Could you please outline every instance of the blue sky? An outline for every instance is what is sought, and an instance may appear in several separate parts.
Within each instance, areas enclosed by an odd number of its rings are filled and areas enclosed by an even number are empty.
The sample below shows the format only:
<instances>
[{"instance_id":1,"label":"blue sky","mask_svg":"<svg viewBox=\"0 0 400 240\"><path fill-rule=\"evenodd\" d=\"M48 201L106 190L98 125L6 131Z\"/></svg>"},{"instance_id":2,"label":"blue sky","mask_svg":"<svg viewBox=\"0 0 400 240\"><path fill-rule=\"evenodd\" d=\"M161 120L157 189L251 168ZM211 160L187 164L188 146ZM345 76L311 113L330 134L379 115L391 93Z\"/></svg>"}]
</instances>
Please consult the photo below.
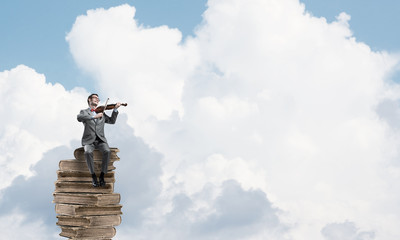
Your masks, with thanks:
<instances>
[{"instance_id":1,"label":"blue sky","mask_svg":"<svg viewBox=\"0 0 400 240\"><path fill-rule=\"evenodd\" d=\"M137 8L136 19L145 26L153 26L167 25L173 28L178 28L184 36L193 35L194 28L201 23L202 15L206 8L206 0L195 0L191 1L179 0L166 1L154 0L121 1L117 0L54 1L46 0L35 1L23 0L13 1L7 0L1 3L0 13L1 17L0 28L4 35L0 40L0 70L10 69L20 64L24 64L33 67L39 72L45 74L48 82L60 82L67 90L77 86L82 86L90 88L93 83L91 78L78 69L72 58L65 40L66 33L70 30L77 16L85 14L88 9L107 8L127 3ZM400 34L395 30L400 23L400 16L397 11L400 7L400 2L392 0L373 1L369 0L365 1L359 0L348 1L344 0L331 1L325 0L303 0L307 10L317 17L325 17L329 22L334 21L336 16L343 11L351 15L350 25L357 40L367 43L373 50L399 51Z\"/></svg>"},{"instance_id":2,"label":"blue sky","mask_svg":"<svg viewBox=\"0 0 400 240\"><path fill-rule=\"evenodd\" d=\"M397 13L400 8L400 4L398 1L386 0L381 1L365 0L367 1L355 0L351 1L341 0L332 1L326 0L304 0L300 2L306 3L306 9L311 12L316 16L320 17L324 17L329 21L333 21L339 12L345 12L351 15L350 25L356 38L360 41L367 43L372 49L376 50L399 51L400 49L398 42L400 41L400 34L394 29L400 22L400 17Z\"/></svg>"},{"instance_id":3,"label":"blue sky","mask_svg":"<svg viewBox=\"0 0 400 240\"><path fill-rule=\"evenodd\" d=\"M119 147L115 189L122 196L123 222L117 229L116 240L141 239L247 240L256 239L295 240L398 240L400 236L400 166L400 137L399 35L397 31L399 3L394 1L350 1L304 0L306 12L297 0L160 0L114 1L110 0L26 1L3 1L0 6L0 98L3 102L0 111L7 114L0 121L0 231L5 238L19 240L32 238L55 239L60 230L56 223L52 194L59 160L71 158L73 150L80 146L83 126L75 119L80 110L87 107L86 99L90 92L97 92L103 100L127 102L128 107L121 107L116 125L106 125L106 134L110 147Z\"/></svg>"},{"instance_id":4,"label":"blue sky","mask_svg":"<svg viewBox=\"0 0 400 240\"><path fill-rule=\"evenodd\" d=\"M70 1L60 1L42 0L33 2L28 0L8 1L1 2L0 13L1 17L0 28L4 34L0 41L0 70L10 69L20 64L24 64L33 67L39 72L45 74L49 82L60 82L68 89L78 86L89 87L92 83L90 78L78 70L68 50L68 45L65 40L66 33L70 30L77 16L85 14L88 9L107 8L126 3L133 5L137 8L137 20L145 26L155 26L166 25L179 29L185 36L193 33L195 26L201 22L201 14L205 11L206 0L187 1L179 0L168 1L150 0L127 1L115 0L110 1L106 0Z\"/></svg>"}]
</instances>

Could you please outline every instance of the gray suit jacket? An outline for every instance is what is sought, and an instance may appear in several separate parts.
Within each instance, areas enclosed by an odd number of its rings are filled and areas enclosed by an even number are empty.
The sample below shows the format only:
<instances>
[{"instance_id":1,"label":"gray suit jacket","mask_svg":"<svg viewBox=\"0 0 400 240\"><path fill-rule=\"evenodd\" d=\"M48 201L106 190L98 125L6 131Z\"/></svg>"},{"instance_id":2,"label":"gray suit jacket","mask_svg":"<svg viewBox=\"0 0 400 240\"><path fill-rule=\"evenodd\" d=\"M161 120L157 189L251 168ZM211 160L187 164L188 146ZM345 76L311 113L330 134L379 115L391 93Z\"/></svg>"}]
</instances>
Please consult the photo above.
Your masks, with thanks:
<instances>
[{"instance_id":1,"label":"gray suit jacket","mask_svg":"<svg viewBox=\"0 0 400 240\"><path fill-rule=\"evenodd\" d=\"M88 109L81 110L79 114L77 115L77 119L78 121L83 123L84 127L84 130L82 140L82 146L86 145L91 144L96 140L96 136L98 136L102 141L107 142L104 132L104 127L105 123L111 124L115 124L118 114L119 113L113 110L111 117L107 116L109 115L104 114L102 118L98 118L97 121L94 119L92 119L92 114L89 107Z\"/></svg>"}]
</instances>

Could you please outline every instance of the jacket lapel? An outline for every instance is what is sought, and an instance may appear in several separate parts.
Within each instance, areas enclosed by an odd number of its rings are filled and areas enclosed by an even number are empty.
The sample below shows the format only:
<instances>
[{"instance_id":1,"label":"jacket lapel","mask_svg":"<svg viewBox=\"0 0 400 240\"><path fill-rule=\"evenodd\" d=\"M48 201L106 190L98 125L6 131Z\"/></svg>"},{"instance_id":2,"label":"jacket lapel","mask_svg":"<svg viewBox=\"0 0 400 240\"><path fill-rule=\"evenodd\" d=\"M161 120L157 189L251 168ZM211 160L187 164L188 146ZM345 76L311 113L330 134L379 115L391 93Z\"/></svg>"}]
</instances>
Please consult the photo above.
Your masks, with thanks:
<instances>
[{"instance_id":1,"label":"jacket lapel","mask_svg":"<svg viewBox=\"0 0 400 240\"><path fill-rule=\"evenodd\" d=\"M93 116L91 111L89 110L92 108L87 108L86 111L89 116ZM92 119L92 120L96 125L96 119Z\"/></svg>"}]
</instances>

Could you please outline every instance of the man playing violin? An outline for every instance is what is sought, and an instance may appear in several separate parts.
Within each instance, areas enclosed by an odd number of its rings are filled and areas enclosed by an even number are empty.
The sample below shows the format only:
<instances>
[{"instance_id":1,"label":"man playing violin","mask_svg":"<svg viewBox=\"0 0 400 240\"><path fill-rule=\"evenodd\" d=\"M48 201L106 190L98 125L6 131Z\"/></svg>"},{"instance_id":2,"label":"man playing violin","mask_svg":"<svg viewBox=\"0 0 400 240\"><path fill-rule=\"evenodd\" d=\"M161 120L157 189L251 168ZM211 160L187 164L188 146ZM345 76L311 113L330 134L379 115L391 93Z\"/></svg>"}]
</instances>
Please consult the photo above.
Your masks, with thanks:
<instances>
[{"instance_id":1,"label":"man playing violin","mask_svg":"<svg viewBox=\"0 0 400 240\"><path fill-rule=\"evenodd\" d=\"M105 136L104 131L104 127L105 123L111 124L115 124L118 114L118 109L122 103L116 103L111 116L111 117L106 114L102 112L96 113L95 109L99 103L99 98L97 94L92 94L88 97L87 101L89 108L81 110L77 116L77 120L83 123L84 129L82 140L82 145L84 148L84 153L86 162L90 172L92 175L92 185L95 187L101 186L105 186L106 183L104 179L104 176L107 171L109 161L110 157L110 149ZM98 183L97 178L94 170L93 155L94 149L98 149L103 153L102 159L102 163L101 172Z\"/></svg>"}]
</instances>

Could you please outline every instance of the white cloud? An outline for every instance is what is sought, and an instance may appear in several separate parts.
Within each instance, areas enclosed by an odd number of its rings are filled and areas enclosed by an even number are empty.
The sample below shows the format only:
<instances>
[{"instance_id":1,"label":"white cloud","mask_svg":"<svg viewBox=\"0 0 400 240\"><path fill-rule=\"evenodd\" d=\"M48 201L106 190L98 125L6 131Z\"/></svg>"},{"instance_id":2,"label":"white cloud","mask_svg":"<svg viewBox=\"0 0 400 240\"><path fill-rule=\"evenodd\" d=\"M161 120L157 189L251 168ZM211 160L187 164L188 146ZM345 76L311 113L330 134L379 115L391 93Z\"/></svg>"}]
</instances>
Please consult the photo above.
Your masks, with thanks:
<instances>
[{"instance_id":1,"label":"white cloud","mask_svg":"<svg viewBox=\"0 0 400 240\"><path fill-rule=\"evenodd\" d=\"M322 229L322 233L326 240L370 240L374 239L375 235L373 232L361 231L359 231L356 227L354 223L350 222L346 222L342 223L335 223L329 224Z\"/></svg>"},{"instance_id":2,"label":"white cloud","mask_svg":"<svg viewBox=\"0 0 400 240\"><path fill-rule=\"evenodd\" d=\"M27 179L19 175L10 186L3 190L3 194L0 200L0 226L8 227L12 223L12 227L2 231L4 236L13 236L6 239L21 240L30 238L28 234L32 236L40 235L42 239L62 239L56 236L62 231L56 224L56 216L53 200L54 183L57 178L56 172L58 168L58 162L63 159L72 158L74 149L80 146L80 140L75 140L70 143L71 147L63 146L54 148L44 153L42 158L30 169L37 174ZM117 228L119 232L126 228L139 227L147 217L145 210L153 205L160 192L161 186L159 178L161 173L160 160L160 154L149 148L142 140L135 137L132 130L126 123L126 115L122 113L118 116L116 125L107 125L107 135L110 146L119 148L121 152L118 154L121 160L113 164L117 167L116 176L115 192L122 194L121 203L123 207L123 224ZM18 234L21 230L22 234Z\"/></svg>"},{"instance_id":3,"label":"white cloud","mask_svg":"<svg viewBox=\"0 0 400 240\"><path fill-rule=\"evenodd\" d=\"M0 216L0 224L1 222L0 230L2 235L2 239L42 239L46 240L56 239L59 235L55 232L50 232L46 225L44 225L42 221L34 219L28 219L22 214L18 212L14 212L14 213L7 215Z\"/></svg>"},{"instance_id":4,"label":"white cloud","mask_svg":"<svg viewBox=\"0 0 400 240\"><path fill-rule=\"evenodd\" d=\"M43 153L54 147L62 145L68 145L71 140L79 138L81 131L79 123L75 120L80 106L84 105L87 93L80 89L75 89L71 91L67 91L59 84L54 84L46 83L44 75L39 74L32 69L26 66L20 65L13 69L0 72L0 96L2 103L0 111L4 114L0 121L0 152L5 153L0 155L0 165L2 169L2 173L0 176L0 189L5 189L17 175L32 176L33 172L29 168L41 159Z\"/></svg>"},{"instance_id":5,"label":"white cloud","mask_svg":"<svg viewBox=\"0 0 400 240\"><path fill-rule=\"evenodd\" d=\"M91 73L100 83L102 94L117 100L127 100L130 105L124 110L128 115L128 122L135 130L135 134L163 155L162 194L153 207L148 209L147 224L142 227L167 226L165 221L174 211L173 200L179 196L196 210L193 215L179 215L195 226L197 221L189 220L204 209L204 219L211 221L212 211L218 211L217 201L224 192L224 182L232 179L242 186L244 192L256 189L266 193L273 206L279 209L279 223L290 227L280 235L289 239L322 239L321 231L327 224L349 220L361 228L372 232L376 239L395 239L400 233L397 227L400 223L399 208L397 203L400 199L397 191L399 176L398 153L396 149L399 145L398 128L377 113L386 101L397 101L400 97L398 87L391 85L387 78L399 60L396 56L383 52L374 52L366 45L356 41L349 27L349 15L341 12L335 22L328 23L322 18L316 18L305 12L305 6L294 0L256 0L251 2L242 0L210 0L204 18L195 35L182 41L180 31L163 26L150 28L138 26L134 19L135 9L127 5L112 8L92 10L78 18L67 37L73 56L82 69ZM262 239L269 235L259 226L240 233L243 239ZM201 197L208 185L214 194L204 201ZM180 234L171 230L167 234ZM152 239L163 238L160 234ZM397 111L399 106L390 106ZM222 234L221 239L230 237Z\"/></svg>"},{"instance_id":6,"label":"white cloud","mask_svg":"<svg viewBox=\"0 0 400 240\"><path fill-rule=\"evenodd\" d=\"M128 114L127 120L121 113L118 125L108 129L109 140L122 150L117 179L124 204L124 221L117 231L117 239L129 239L133 236L155 239L323 239L398 239L400 222L398 184L400 176L399 153L399 87L386 79L394 70L399 58L384 52L372 52L367 45L357 42L350 29L350 15L341 12L335 22L327 23L325 19L309 16L304 6L293 0L217 0L210 0L202 22L194 36L183 40L180 31L163 26L152 28L138 26L134 18L135 8L125 5L109 9L90 10L85 16L79 16L67 38L73 55L80 67L98 79L101 97L110 97L112 101L127 101L129 105L120 111ZM42 237L53 234L42 225L42 218L30 223L25 221L40 210L33 210L46 194L34 197L28 206L23 200L15 201L23 193L36 190L33 186L47 186L51 175L44 175L52 160L66 151L56 150L44 161L42 155L57 146L68 145L71 140L78 141L83 127L76 120L76 115L85 105L88 93L82 89L67 91L60 85L46 83L44 76L23 65L0 73L0 94L3 104L0 108L5 115L0 122L0 151L1 181L0 190L8 187L17 175L30 176L37 170L41 175L24 182L21 178L4 192L0 222L7 237L22 229ZM132 129L125 125L126 120L135 130L136 137L132 136ZM27 216L12 210L22 208Z\"/></svg>"},{"instance_id":7,"label":"white cloud","mask_svg":"<svg viewBox=\"0 0 400 240\"><path fill-rule=\"evenodd\" d=\"M284 239L282 236L285 231L285 227L280 224L277 214L279 210L273 207L261 190L245 190L234 180L224 181L220 187L208 185L201 191L194 195L189 196L183 193L177 194L171 200L171 209L162 216L160 213L155 216L149 217L145 225L139 228L131 228L122 226L118 231L117 239L130 239L133 235L140 239L246 239L260 239L259 233L262 232L262 236L273 239ZM219 194L215 196L214 191L222 190ZM155 227L159 230L154 231Z\"/></svg>"},{"instance_id":8,"label":"white cloud","mask_svg":"<svg viewBox=\"0 0 400 240\"><path fill-rule=\"evenodd\" d=\"M87 11L87 16L78 17L71 31L66 38L70 45L70 49L77 62L84 70L94 74L97 78L104 93L113 100L129 101L131 109L136 109L131 115L131 120L136 124L146 124L147 118L167 119L173 110L182 113L181 98L184 81L190 69L190 59L186 57L186 53L180 44L182 36L178 29L170 29L166 26L161 26L157 28L145 28L137 25L133 18L135 13L135 8L125 5L120 7L112 8L108 10L100 9ZM109 79L113 79L117 85L109 81ZM101 38L105 41L97 41ZM125 91L121 95L121 89Z\"/></svg>"}]
</instances>

